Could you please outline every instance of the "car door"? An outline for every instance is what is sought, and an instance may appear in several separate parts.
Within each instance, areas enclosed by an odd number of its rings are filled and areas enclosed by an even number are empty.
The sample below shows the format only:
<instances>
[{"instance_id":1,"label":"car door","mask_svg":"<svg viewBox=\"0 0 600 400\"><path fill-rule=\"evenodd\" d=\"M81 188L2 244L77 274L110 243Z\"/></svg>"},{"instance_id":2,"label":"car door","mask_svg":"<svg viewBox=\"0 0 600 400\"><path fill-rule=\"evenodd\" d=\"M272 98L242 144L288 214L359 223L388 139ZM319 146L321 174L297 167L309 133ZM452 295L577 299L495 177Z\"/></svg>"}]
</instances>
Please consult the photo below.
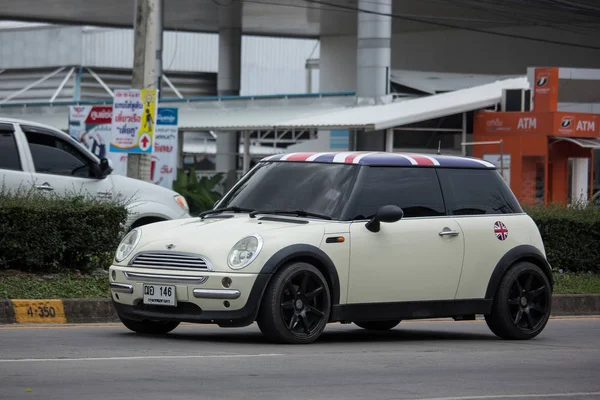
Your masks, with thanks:
<instances>
[{"instance_id":1,"label":"car door","mask_svg":"<svg viewBox=\"0 0 600 400\"><path fill-rule=\"evenodd\" d=\"M37 189L43 192L52 193L63 196L80 195L88 195L94 198L103 199L109 199L113 197L113 184L110 176L100 179L94 176L99 164L87 154L79 146L64 135L42 128L31 126L21 125L20 129L26 137L33 165L33 178Z\"/></svg>"},{"instance_id":2,"label":"car door","mask_svg":"<svg viewBox=\"0 0 600 400\"><path fill-rule=\"evenodd\" d=\"M461 279L457 293L456 299L467 299L484 298L493 271L502 257L512 249L523 243L531 243L530 233L532 224L529 218L522 214L522 208L497 170L473 169L439 169L438 173L446 202L448 214L452 215L464 232L465 254Z\"/></svg>"},{"instance_id":3,"label":"car door","mask_svg":"<svg viewBox=\"0 0 600 400\"><path fill-rule=\"evenodd\" d=\"M19 139L12 123L0 123L0 191L7 191L14 192L20 189L27 190L33 186L32 176L27 167L26 157L22 150L23 143L19 147Z\"/></svg>"},{"instance_id":4,"label":"car door","mask_svg":"<svg viewBox=\"0 0 600 400\"><path fill-rule=\"evenodd\" d=\"M361 174L357 197L353 200L356 218L351 224L350 231L351 242L350 273L348 295L348 303L396 302L430 300L454 300L460 277L463 259L464 245L461 228L454 219L445 216L445 207L436 171L432 168L406 168L369 166ZM366 219L375 214L378 208L385 205L396 205L403 209L404 217L395 223L381 223L380 232L371 232L365 227Z\"/></svg>"}]
</instances>

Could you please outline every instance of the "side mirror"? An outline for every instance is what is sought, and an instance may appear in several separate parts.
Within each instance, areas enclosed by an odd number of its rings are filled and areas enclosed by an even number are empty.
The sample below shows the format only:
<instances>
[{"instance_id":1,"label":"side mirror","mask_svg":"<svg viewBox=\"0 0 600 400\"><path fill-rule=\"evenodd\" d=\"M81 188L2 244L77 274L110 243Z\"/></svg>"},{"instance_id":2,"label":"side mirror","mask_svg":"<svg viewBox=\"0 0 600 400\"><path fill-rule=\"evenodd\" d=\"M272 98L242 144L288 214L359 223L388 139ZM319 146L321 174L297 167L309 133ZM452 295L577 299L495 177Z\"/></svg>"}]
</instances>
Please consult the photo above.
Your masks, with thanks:
<instances>
[{"instance_id":1,"label":"side mirror","mask_svg":"<svg viewBox=\"0 0 600 400\"><path fill-rule=\"evenodd\" d=\"M376 213L370 221L365 225L368 230L372 232L379 232L381 222L390 223L396 222L403 218L404 214L402 209L400 207L393 205L386 205L379 208Z\"/></svg>"},{"instance_id":2,"label":"side mirror","mask_svg":"<svg viewBox=\"0 0 600 400\"><path fill-rule=\"evenodd\" d=\"M105 158L102 158L100 162L100 169L99 178L102 179L106 178L113 170L113 169L109 160Z\"/></svg>"}]
</instances>

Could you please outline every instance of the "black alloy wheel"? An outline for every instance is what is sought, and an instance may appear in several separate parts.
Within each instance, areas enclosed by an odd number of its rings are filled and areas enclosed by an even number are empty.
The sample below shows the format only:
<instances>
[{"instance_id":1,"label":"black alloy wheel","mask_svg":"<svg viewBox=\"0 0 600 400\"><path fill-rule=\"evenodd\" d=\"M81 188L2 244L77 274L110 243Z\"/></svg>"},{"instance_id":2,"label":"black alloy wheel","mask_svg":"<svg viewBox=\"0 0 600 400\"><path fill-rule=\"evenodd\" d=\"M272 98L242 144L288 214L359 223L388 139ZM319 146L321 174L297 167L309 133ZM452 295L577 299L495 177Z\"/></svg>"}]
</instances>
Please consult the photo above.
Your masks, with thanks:
<instances>
[{"instance_id":1,"label":"black alloy wheel","mask_svg":"<svg viewBox=\"0 0 600 400\"><path fill-rule=\"evenodd\" d=\"M496 335L505 339L530 339L538 335L545 327L550 317L552 288L547 277L539 267L529 262L523 262L516 265L508 271L502 280L496 294L491 314L485 316L487 324Z\"/></svg>"},{"instance_id":2,"label":"black alloy wheel","mask_svg":"<svg viewBox=\"0 0 600 400\"><path fill-rule=\"evenodd\" d=\"M267 338L274 341L293 344L305 344L314 342L321 334L328 322L331 308L330 291L326 280L320 271L311 264L300 262L286 266L274 276L265 293L257 321L260 329Z\"/></svg>"}]
</instances>

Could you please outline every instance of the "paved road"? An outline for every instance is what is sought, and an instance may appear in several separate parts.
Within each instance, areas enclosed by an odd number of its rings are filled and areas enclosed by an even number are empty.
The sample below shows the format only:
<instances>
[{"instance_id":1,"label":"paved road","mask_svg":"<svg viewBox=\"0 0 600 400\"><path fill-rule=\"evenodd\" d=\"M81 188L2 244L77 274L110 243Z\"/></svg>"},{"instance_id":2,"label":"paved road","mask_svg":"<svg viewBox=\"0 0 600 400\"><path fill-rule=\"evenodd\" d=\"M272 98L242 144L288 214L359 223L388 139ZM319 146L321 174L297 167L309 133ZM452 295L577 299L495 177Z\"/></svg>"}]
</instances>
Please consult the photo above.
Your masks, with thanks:
<instances>
[{"instance_id":1,"label":"paved road","mask_svg":"<svg viewBox=\"0 0 600 400\"><path fill-rule=\"evenodd\" d=\"M526 342L509 342L496 339L482 322L403 322L392 331L380 334L370 334L352 325L329 325L320 342L306 346L273 345L265 342L256 326L240 329L223 329L211 326L181 326L166 338L144 337L131 333L119 324L66 326L0 326L0 399L12 400L25 399L63 400L72 399L161 399L433 399L458 400L481 399L600 399L600 318L552 319L545 332L535 340Z\"/></svg>"}]
</instances>

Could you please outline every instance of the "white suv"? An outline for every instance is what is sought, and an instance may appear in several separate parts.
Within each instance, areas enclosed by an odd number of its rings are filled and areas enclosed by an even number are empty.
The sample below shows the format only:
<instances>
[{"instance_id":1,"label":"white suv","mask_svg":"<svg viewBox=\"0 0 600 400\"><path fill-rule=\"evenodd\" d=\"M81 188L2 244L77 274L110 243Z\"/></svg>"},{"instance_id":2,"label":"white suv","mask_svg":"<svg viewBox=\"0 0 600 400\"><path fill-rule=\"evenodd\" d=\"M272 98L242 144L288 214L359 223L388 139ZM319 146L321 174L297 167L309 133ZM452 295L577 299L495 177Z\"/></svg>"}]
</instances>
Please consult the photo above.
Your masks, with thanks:
<instances>
[{"instance_id":1,"label":"white suv","mask_svg":"<svg viewBox=\"0 0 600 400\"><path fill-rule=\"evenodd\" d=\"M132 231L119 245L109 277L114 304L124 326L139 333L168 333L182 321L244 327L256 320L264 335L274 340L289 343L310 343L320 336L328 322L352 323L369 330L388 330L404 319L448 317L466 321L482 313L494 334L507 339L531 339L540 333L548 321L551 306L552 276L540 234L534 222L523 210L494 166L479 159L432 155L385 153L304 153L270 156L257 165L211 210L194 219L159 223Z\"/></svg>"},{"instance_id":2,"label":"white suv","mask_svg":"<svg viewBox=\"0 0 600 400\"><path fill-rule=\"evenodd\" d=\"M31 122L4 118L0 118L0 188L4 187L12 191L24 188L34 187L40 191L65 195L82 192L101 199L119 199L128 200L128 216L127 227L132 228L156 222L190 217L187 203L184 197L173 191L147 182L113 174L107 160L98 158L66 133L51 127Z\"/></svg>"}]
</instances>

